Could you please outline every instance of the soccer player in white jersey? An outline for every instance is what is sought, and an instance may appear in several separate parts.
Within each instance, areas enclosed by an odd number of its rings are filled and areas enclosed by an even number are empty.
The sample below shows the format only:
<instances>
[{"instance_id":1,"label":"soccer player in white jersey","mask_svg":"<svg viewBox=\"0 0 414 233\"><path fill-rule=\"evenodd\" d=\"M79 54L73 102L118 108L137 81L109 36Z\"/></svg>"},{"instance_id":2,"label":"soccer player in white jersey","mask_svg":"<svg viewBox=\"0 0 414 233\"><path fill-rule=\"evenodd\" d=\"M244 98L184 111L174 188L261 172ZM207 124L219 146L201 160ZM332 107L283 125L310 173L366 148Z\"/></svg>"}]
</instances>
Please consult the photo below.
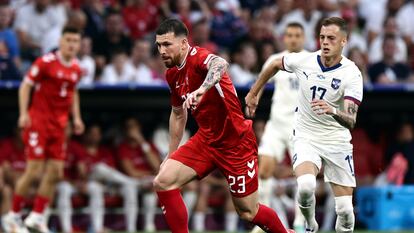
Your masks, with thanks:
<instances>
[{"instance_id":1,"label":"soccer player in white jersey","mask_svg":"<svg viewBox=\"0 0 414 233\"><path fill-rule=\"evenodd\" d=\"M355 126L358 108L362 100L363 90L362 77L360 71L352 61L341 55L343 48L347 42L347 29L346 23L342 18L332 17L322 20L319 38L322 50L307 54L296 53L288 54L281 58L273 61L264 69L246 97L247 115L253 117L258 104L260 91L268 80L280 69L295 73L299 81L298 107L295 117L293 136L293 144L294 154L292 162L298 184L298 203L307 223L306 232L313 233L318 232L318 225L315 219L315 199L316 177L323 164L325 181L330 183L335 197L335 209L337 216L335 232L353 232L355 219L354 218L352 199L353 190L356 184L353 166L351 136L350 131Z\"/></svg>"},{"instance_id":2,"label":"soccer player in white jersey","mask_svg":"<svg viewBox=\"0 0 414 233\"><path fill-rule=\"evenodd\" d=\"M259 202L269 205L272 197L274 184L272 177L277 167L278 162L283 162L286 150L293 156L293 151L291 138L293 127L293 123L294 113L297 106L297 99L299 86L298 79L294 73L280 70L273 77L275 87L272 100L271 113L270 118L266 124L264 132L258 149L258 153L260 157L259 168ZM303 25L294 22L287 25L284 33L283 40L286 50L280 53L270 56L264 64L263 68L264 70L273 60L282 58L285 55L294 52L299 52L308 53L303 50L305 38ZM294 224L296 233L303 232L304 222L303 216L298 208L295 214L295 219ZM283 210L276 209L282 222L287 225L287 218ZM263 232L259 227L255 227L251 233L256 233Z\"/></svg>"}]
</instances>

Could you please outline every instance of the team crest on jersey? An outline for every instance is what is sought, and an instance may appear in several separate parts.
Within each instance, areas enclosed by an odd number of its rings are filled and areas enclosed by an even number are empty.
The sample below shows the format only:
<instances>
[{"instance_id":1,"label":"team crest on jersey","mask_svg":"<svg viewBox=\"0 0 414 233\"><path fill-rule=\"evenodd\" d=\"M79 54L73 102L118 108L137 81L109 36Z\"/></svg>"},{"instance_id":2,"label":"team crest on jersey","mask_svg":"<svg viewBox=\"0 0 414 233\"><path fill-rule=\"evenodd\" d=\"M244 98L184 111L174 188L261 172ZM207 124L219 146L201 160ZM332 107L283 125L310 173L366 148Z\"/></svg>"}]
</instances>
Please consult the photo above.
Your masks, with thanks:
<instances>
[{"instance_id":1,"label":"team crest on jersey","mask_svg":"<svg viewBox=\"0 0 414 233\"><path fill-rule=\"evenodd\" d=\"M72 73L71 76L72 81L76 81L77 79L77 74L76 73Z\"/></svg>"},{"instance_id":2,"label":"team crest on jersey","mask_svg":"<svg viewBox=\"0 0 414 233\"><path fill-rule=\"evenodd\" d=\"M324 80L325 78L322 74L318 74L317 77L318 78L321 80Z\"/></svg>"},{"instance_id":3,"label":"team crest on jersey","mask_svg":"<svg viewBox=\"0 0 414 233\"><path fill-rule=\"evenodd\" d=\"M333 78L331 83L331 87L336 90L337 89L339 88L341 84L341 80L339 79Z\"/></svg>"}]
</instances>

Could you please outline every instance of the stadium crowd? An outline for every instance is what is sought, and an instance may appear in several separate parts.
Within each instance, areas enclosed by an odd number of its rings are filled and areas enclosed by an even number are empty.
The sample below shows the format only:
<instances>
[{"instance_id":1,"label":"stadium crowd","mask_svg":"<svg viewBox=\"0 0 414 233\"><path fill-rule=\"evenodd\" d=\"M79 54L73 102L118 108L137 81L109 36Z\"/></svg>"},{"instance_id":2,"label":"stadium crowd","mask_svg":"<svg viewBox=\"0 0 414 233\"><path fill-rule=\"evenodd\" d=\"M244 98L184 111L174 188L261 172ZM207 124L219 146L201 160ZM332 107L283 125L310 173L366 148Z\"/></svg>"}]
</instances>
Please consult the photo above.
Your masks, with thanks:
<instances>
[{"instance_id":1,"label":"stadium crowd","mask_svg":"<svg viewBox=\"0 0 414 233\"><path fill-rule=\"evenodd\" d=\"M326 16L341 16L349 23L349 41L344 53L361 69L365 85L380 84L389 85L414 82L414 25L411 20L414 13L414 0L377 0L374 5L370 0L153 0L0 0L0 80L21 80L36 57L56 49L63 26L67 24L82 29L83 35L79 59L83 74L79 87L92 86L96 84L114 85L121 84L152 85L165 85L164 73L165 67L154 45L154 30L163 19L173 17L181 19L190 30L192 44L207 48L230 61L230 74L235 86L247 86L254 82L262 66L269 56L284 49L281 40L284 29L290 22L297 22L304 26L306 37L305 48L311 52L319 48L317 36L320 20ZM65 168L65 179L59 184L54 207L60 218L60 229L66 233L84 229L71 221L77 207L90 207L91 223L98 233L108 231L104 226L105 207L121 207L125 215L125 231L136 232L138 212L143 215L142 230L156 231L157 201L151 187L151 182L168 150L168 128L159 127L145 138L138 118L125 118L121 127L110 127L103 132L102 126L91 122L82 136L73 138L69 129L67 136L68 157ZM407 168L414 166L414 135L412 123L403 122L393 134L373 137L361 129L354 130L354 159L358 185L372 185L414 183L414 170ZM192 182L182 191L193 223L192 229L204 231L208 206L224 210L226 231L236 231L238 218L225 193L225 180L217 173L202 182ZM1 200L0 213L5 214L9 210L13 187L25 166L24 152L19 129L15 129L13 136L0 140L0 178ZM289 219L294 208L294 188L289 155L283 165L274 175L279 178L275 185L275 193L282 201L273 205L283 205ZM332 193L327 192L321 180L318 190L318 203L325 201L322 230L332 230L334 217ZM256 136L259 140L264 129L265 121L258 119L255 123ZM26 205L31 205L29 198Z\"/></svg>"}]
</instances>

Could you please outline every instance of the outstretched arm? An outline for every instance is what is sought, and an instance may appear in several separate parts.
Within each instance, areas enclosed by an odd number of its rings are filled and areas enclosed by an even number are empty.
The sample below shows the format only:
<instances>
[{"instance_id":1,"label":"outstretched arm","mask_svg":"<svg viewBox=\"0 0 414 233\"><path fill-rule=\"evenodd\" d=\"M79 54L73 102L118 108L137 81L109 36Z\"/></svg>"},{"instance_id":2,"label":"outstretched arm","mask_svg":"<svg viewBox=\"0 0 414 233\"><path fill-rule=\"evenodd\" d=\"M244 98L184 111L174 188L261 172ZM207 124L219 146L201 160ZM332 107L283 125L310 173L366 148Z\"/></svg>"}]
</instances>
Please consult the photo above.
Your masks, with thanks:
<instances>
[{"instance_id":1,"label":"outstretched arm","mask_svg":"<svg viewBox=\"0 0 414 233\"><path fill-rule=\"evenodd\" d=\"M335 108L326 103L325 101L321 100L314 100L311 104L313 111L315 111L318 115L325 114L325 113L333 116L333 117L338 123L351 130L355 127L358 109L359 106L354 102L351 100L345 99L344 104L344 109L343 111Z\"/></svg>"},{"instance_id":2,"label":"outstretched arm","mask_svg":"<svg viewBox=\"0 0 414 233\"><path fill-rule=\"evenodd\" d=\"M245 98L246 104L246 115L249 117L254 117L256 109L258 105L259 100L261 96L262 91L265 85L271 77L273 77L278 70L283 68L282 59L275 59L266 66L260 73L258 78L251 88L249 92Z\"/></svg>"},{"instance_id":3,"label":"outstretched arm","mask_svg":"<svg viewBox=\"0 0 414 233\"><path fill-rule=\"evenodd\" d=\"M201 100L203 94L220 81L223 75L226 71L229 65L228 64L226 60L220 57L216 56L214 56L209 62L207 65L208 71L208 72L204 81L200 87L195 91L191 93L188 95L186 100L183 105L186 108L194 107L198 105Z\"/></svg>"}]
</instances>

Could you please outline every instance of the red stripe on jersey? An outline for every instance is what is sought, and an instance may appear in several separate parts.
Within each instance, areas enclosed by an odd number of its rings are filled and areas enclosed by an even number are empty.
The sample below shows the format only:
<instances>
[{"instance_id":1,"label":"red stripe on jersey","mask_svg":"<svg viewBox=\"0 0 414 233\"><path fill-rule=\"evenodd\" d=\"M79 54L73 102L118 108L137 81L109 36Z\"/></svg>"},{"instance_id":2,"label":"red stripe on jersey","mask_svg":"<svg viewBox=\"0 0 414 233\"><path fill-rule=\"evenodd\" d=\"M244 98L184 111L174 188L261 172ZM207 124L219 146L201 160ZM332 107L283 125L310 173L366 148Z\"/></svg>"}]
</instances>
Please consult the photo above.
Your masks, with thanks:
<instances>
[{"instance_id":1,"label":"red stripe on jersey","mask_svg":"<svg viewBox=\"0 0 414 233\"><path fill-rule=\"evenodd\" d=\"M350 100L359 106L361 103L362 102L357 99L353 97L349 96L345 96L344 99Z\"/></svg>"}]
</instances>

